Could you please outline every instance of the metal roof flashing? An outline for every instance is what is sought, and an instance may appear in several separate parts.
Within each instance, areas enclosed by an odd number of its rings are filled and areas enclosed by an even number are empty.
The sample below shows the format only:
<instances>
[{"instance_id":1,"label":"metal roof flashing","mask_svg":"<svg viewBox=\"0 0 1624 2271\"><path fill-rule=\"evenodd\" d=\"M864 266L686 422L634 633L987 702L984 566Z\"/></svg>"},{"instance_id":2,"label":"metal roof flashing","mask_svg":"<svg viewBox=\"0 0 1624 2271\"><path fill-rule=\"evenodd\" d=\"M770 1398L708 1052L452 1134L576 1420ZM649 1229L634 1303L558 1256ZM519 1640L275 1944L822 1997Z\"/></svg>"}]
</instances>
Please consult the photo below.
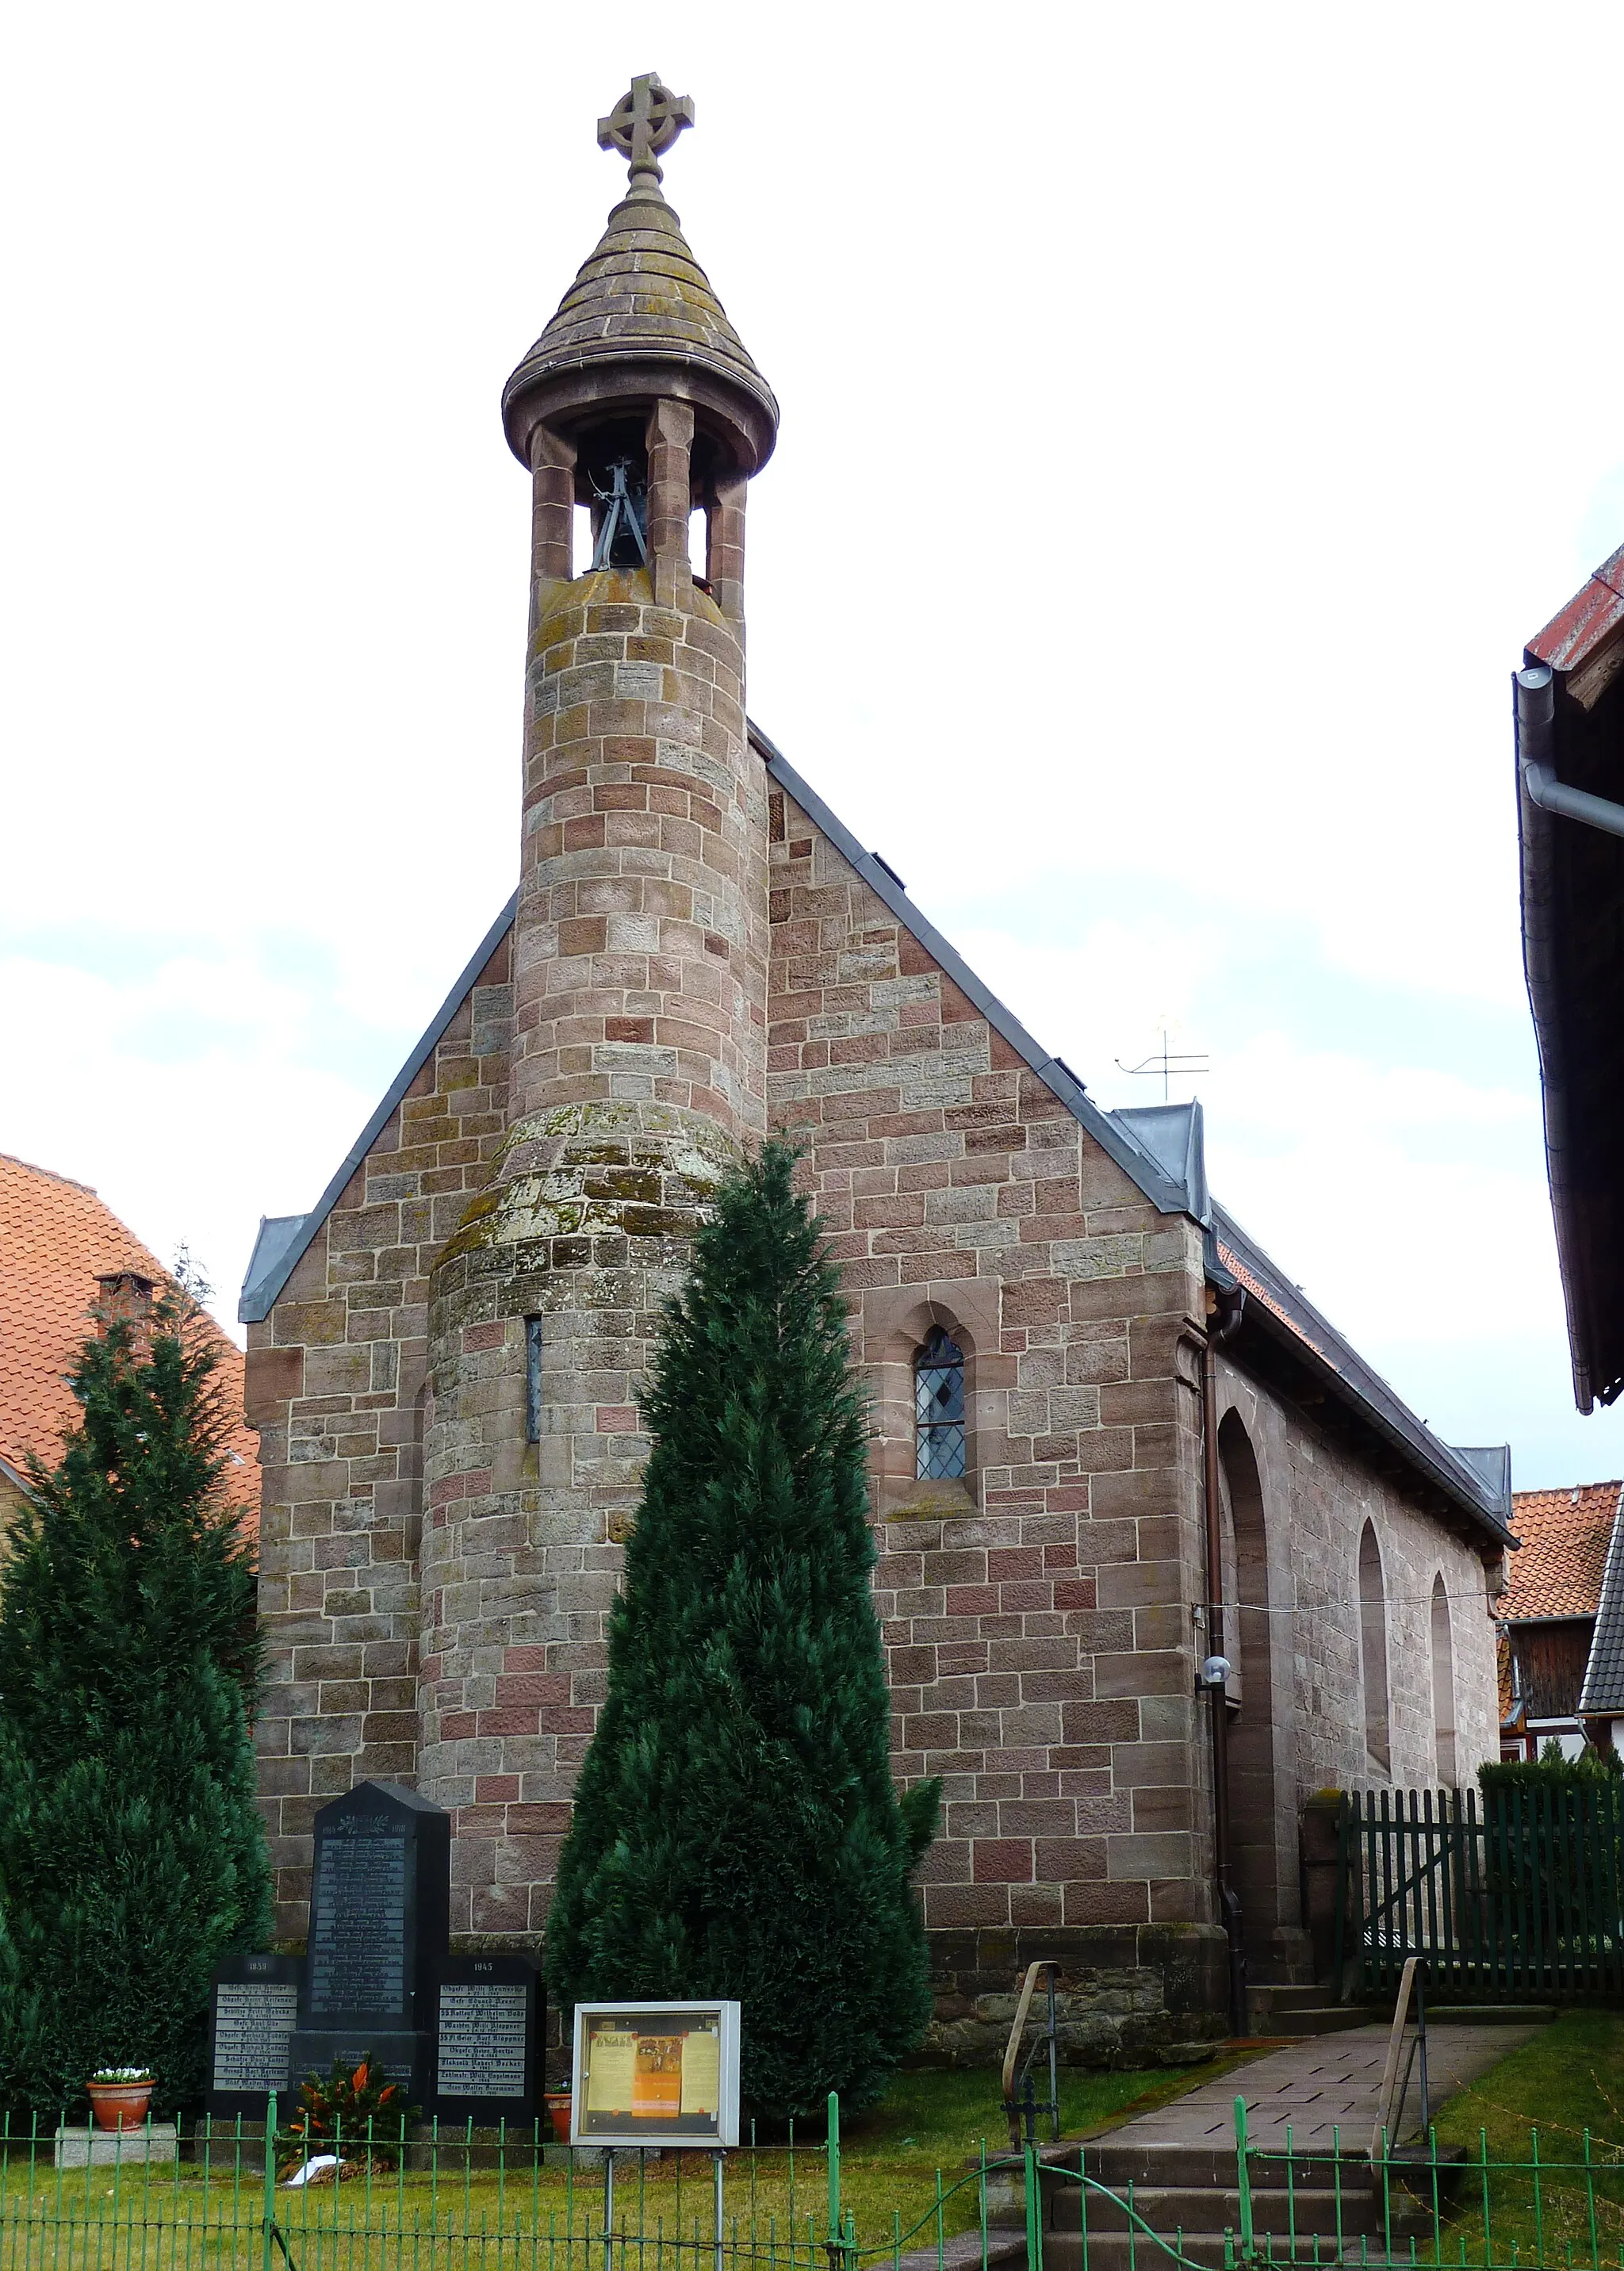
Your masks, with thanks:
<instances>
[{"instance_id":1,"label":"metal roof flashing","mask_svg":"<svg viewBox=\"0 0 1624 2271\"><path fill-rule=\"evenodd\" d=\"M245 1323L263 1322L283 1292L294 1270L425 1063L428 1061L461 1004L512 924L517 905L517 891L493 923L313 1209L302 1217L264 1217L239 1301L238 1320ZM272 1260L267 1252L266 1233L289 1224L297 1225Z\"/></svg>"},{"instance_id":2,"label":"metal roof flashing","mask_svg":"<svg viewBox=\"0 0 1624 2271\"><path fill-rule=\"evenodd\" d=\"M1108 1113L1093 1102L1065 1061L1043 1049L913 903L887 864L864 847L753 721L748 726L751 743L765 763L770 778L785 789L888 908L1008 1043L1156 1206L1164 1212L1191 1212L1186 1184L1169 1171L1120 1114Z\"/></svg>"}]
</instances>

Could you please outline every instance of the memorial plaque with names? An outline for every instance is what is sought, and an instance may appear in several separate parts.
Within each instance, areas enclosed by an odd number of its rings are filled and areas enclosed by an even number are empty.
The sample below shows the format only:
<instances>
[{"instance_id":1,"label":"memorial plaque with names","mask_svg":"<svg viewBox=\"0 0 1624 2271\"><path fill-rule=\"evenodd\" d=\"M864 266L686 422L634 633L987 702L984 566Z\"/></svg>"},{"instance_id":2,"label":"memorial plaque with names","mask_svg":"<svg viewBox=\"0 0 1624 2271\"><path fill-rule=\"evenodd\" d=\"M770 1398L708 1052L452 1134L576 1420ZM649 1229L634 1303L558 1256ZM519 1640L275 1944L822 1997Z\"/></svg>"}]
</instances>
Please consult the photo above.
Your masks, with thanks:
<instances>
[{"instance_id":1,"label":"memorial plaque with names","mask_svg":"<svg viewBox=\"0 0 1624 2271\"><path fill-rule=\"evenodd\" d=\"M294 1956L257 1954L231 1957L216 1968L212 1981L210 2074L206 2109L212 2117L263 2119L269 2090L286 2090L291 2041L296 2024L301 1961Z\"/></svg>"},{"instance_id":2,"label":"memorial plaque with names","mask_svg":"<svg viewBox=\"0 0 1624 2271\"><path fill-rule=\"evenodd\" d=\"M439 1969L435 2111L442 2120L473 2121L480 2126L530 2122L536 2118L544 2006L541 1981L533 1960L522 1955L499 1955L447 1958Z\"/></svg>"},{"instance_id":3,"label":"memorial plaque with names","mask_svg":"<svg viewBox=\"0 0 1624 2271\"><path fill-rule=\"evenodd\" d=\"M319 1809L315 1818L312 1893L298 2029L290 2046L289 2081L294 2086L309 2073L328 2074L335 2058L350 2064L374 2054L412 2103L423 2106L431 2088L437 1971L446 1955L450 1899L450 1816L437 1806L399 1784L364 1783Z\"/></svg>"}]
</instances>

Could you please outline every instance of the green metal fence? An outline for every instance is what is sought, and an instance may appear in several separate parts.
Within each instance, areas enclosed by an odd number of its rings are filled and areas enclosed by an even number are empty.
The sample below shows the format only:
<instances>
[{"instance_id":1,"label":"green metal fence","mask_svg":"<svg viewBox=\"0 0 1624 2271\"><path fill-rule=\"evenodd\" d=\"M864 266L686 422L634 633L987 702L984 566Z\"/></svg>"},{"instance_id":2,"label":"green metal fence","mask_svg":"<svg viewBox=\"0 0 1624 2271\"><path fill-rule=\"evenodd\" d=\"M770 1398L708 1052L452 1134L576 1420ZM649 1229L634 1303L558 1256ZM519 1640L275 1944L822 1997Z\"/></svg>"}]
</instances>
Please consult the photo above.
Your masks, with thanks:
<instances>
[{"instance_id":1,"label":"green metal fence","mask_svg":"<svg viewBox=\"0 0 1624 2271\"><path fill-rule=\"evenodd\" d=\"M1166 2220L1166 2193L1099 2182L1075 2146L1060 2163L1029 2144L1017 2155L987 2156L918 2208L859 2219L843 2189L838 2105L831 2102L826 2141L749 2147L724 2156L569 2149L531 2132L382 2133L378 2124L339 2144L346 2172L330 2183L289 2191L277 2141L202 2125L178 2162L131 2158L70 2169L55 2165L54 2125L0 2125L0 2271L1241 2271L1252 2265L1406 2267L1428 2271L1624 2271L1624 2148L1583 2134L1553 2155L1533 2133L1525 2160L1493 2158L1482 2133L1477 2155L1439 2149L1434 2137L1403 2147L1311 2151L1251 2141L1244 2098L1235 2099L1233 2182L1208 2193L1198 2232Z\"/></svg>"},{"instance_id":2,"label":"green metal fence","mask_svg":"<svg viewBox=\"0 0 1624 2271\"><path fill-rule=\"evenodd\" d=\"M843 2197L838 2100L831 2096L825 2140L749 2147L722 2154L571 2148L551 2143L540 2125L518 2130L396 2129L376 2121L332 2141L339 2167L292 2188L287 2177L307 2148L275 2133L243 2134L242 2125L199 2125L175 2160L152 2159L153 2128L101 2138L112 2158L80 2167L57 2166L56 2123L0 2123L0 2271L853 2271L922 2252L942 2267L949 2238L965 2228L980 2233L986 2270L990 2193L1023 2171L1020 2156L987 2157L950 2183L937 2171L933 2199L860 2232L855 2211Z\"/></svg>"},{"instance_id":3,"label":"green metal fence","mask_svg":"<svg viewBox=\"0 0 1624 2271\"><path fill-rule=\"evenodd\" d=\"M1233 2260L1243 2264L1361 2264L1411 2267L1416 2271L1618 2271L1624 2263L1624 2146L1596 2139L1586 2130L1555 2154L1542 2149L1539 2133L1531 2129L1526 2159L1492 2157L1486 2131L1479 2129L1478 2152L1439 2148L1435 2133L1401 2148L1383 2137L1373 2154L1343 2151L1336 2131L1330 2154L1295 2148L1288 2126L1283 2149L1263 2148L1248 2141L1244 2099L1235 2100L1239 2214ZM1275 2208L1268 2229L1259 2208L1268 2200Z\"/></svg>"},{"instance_id":4,"label":"green metal fence","mask_svg":"<svg viewBox=\"0 0 1624 2271\"><path fill-rule=\"evenodd\" d=\"M1624 1788L1616 1783L1587 1789L1494 1791L1480 1806L1477 1791L1353 1791L1344 1799L1340 1828L1342 1898L1338 1905L1337 1971L1345 1994L1390 1992L1408 1955L1421 1958L1432 1992L1557 1999L1624 1994Z\"/></svg>"}]
</instances>

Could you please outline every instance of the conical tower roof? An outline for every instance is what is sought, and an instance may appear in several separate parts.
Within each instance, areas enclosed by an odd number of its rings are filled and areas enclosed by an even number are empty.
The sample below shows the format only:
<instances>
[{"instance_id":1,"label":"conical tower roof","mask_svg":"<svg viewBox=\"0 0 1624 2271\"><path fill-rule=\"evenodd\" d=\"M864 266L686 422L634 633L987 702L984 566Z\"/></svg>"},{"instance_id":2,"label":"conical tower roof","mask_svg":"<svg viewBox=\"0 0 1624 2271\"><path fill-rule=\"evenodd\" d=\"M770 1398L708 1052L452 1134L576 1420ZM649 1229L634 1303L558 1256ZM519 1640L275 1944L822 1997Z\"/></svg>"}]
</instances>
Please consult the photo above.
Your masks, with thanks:
<instances>
[{"instance_id":1,"label":"conical tower roof","mask_svg":"<svg viewBox=\"0 0 1624 2271\"><path fill-rule=\"evenodd\" d=\"M529 432L537 416L573 418L593 406L673 393L720 415L745 473L753 472L771 453L778 417L776 398L740 339L682 232L678 216L655 186L634 178L633 188L610 214L602 237L545 330L509 379L503 396L503 422L515 453L529 464Z\"/></svg>"}]
</instances>

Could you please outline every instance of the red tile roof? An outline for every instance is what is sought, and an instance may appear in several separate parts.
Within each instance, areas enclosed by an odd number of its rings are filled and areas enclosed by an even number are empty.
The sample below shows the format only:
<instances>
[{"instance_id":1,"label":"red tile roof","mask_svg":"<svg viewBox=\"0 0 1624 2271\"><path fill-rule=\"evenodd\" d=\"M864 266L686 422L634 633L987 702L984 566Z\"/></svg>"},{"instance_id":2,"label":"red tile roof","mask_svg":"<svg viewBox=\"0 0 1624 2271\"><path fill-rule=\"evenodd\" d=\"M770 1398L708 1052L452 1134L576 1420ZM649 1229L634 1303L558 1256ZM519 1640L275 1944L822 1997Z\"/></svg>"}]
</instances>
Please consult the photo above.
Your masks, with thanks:
<instances>
[{"instance_id":1,"label":"red tile roof","mask_svg":"<svg viewBox=\"0 0 1624 2271\"><path fill-rule=\"evenodd\" d=\"M1523 1543L1509 1557L1510 1587L1497 1605L1496 1615L1506 1620L1559 1617L1595 1617L1598 1607L1604 1568L1624 1485L1615 1480L1561 1489L1514 1493L1513 1529Z\"/></svg>"},{"instance_id":2,"label":"red tile roof","mask_svg":"<svg viewBox=\"0 0 1624 2271\"><path fill-rule=\"evenodd\" d=\"M63 1427L71 1425L78 1410L66 1381L77 1350L92 1328L87 1311L98 1297L97 1276L127 1270L163 1284L170 1278L168 1271L88 1187L0 1153L0 1457L21 1477L28 1450L52 1463ZM241 1418L243 1407L243 1355L211 1319L207 1326L218 1341L220 1378L229 1409L238 1421L227 1446L237 1463L227 1471L230 1499L257 1509L258 1496L257 1436Z\"/></svg>"},{"instance_id":3,"label":"red tile roof","mask_svg":"<svg viewBox=\"0 0 1624 2271\"><path fill-rule=\"evenodd\" d=\"M1585 585L1528 645L1527 653L1565 672L1573 672L1617 632L1624 619L1624 549L1623 546L1594 572Z\"/></svg>"}]
</instances>

